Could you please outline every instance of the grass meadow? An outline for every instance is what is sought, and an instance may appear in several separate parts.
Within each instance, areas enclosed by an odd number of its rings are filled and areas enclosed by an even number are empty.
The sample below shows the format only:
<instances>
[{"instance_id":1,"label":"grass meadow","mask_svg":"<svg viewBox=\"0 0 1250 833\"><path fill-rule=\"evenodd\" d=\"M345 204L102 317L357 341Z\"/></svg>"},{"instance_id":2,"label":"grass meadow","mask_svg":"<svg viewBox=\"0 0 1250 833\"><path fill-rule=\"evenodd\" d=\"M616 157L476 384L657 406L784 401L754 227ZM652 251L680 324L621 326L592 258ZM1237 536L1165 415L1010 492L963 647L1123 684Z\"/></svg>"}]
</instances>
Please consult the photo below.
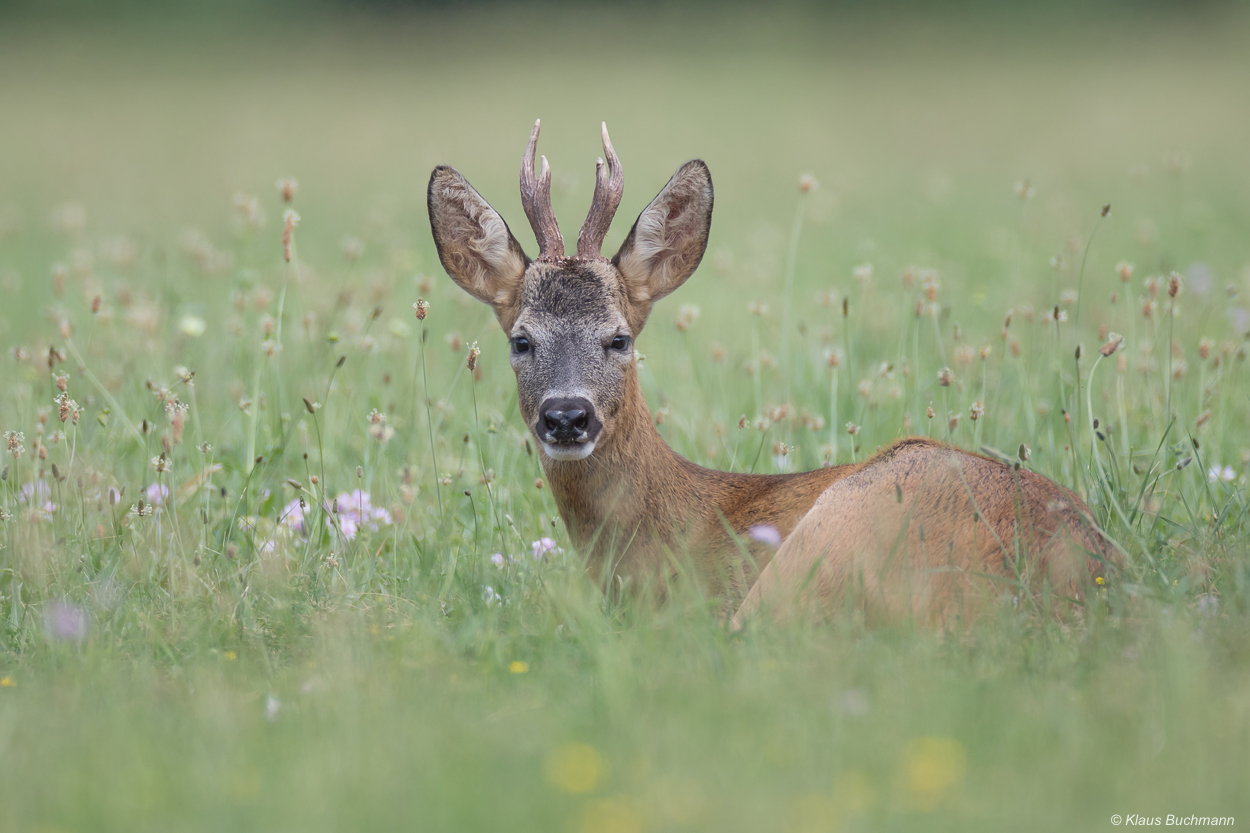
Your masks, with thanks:
<instances>
[{"instance_id":1,"label":"grass meadow","mask_svg":"<svg viewBox=\"0 0 1250 833\"><path fill-rule=\"evenodd\" d=\"M278 15L227 21L137 19L93 26L23 17L0 27L0 512L0 829L17 831L158 830L1107 830L1113 815L1250 818L1250 371L1250 109L1250 18L1213 5L1181 18L1120 8L980 17L588 9L561 7L384 17ZM615 251L633 219L685 159L706 159L718 191L710 248L698 273L655 311L639 342L644 390L666 441L704 466L771 473L861 459L898 437L920 433L1016 459L1080 493L1125 553L1127 568L1080 616L1061 622L1027 594L953 633L840 618L731 632L695 586L661 606L606 600L581 573L518 414L506 340L491 316L442 273L429 233L424 187L434 164L457 166L535 253L516 189L521 151L538 116L566 241L589 207L600 119L607 121L625 170L626 194L604 252Z\"/></svg>"}]
</instances>

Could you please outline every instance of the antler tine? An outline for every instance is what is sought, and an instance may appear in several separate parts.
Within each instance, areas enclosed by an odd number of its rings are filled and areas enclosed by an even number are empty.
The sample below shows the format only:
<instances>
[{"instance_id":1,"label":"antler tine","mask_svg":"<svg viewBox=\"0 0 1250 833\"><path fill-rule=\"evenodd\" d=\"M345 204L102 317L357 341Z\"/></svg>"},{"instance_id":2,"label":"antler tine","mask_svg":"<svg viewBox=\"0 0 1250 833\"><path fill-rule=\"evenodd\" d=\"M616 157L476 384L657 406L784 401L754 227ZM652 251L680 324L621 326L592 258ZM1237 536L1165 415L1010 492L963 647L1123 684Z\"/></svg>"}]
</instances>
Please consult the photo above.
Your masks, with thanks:
<instances>
[{"instance_id":1,"label":"antler tine","mask_svg":"<svg viewBox=\"0 0 1250 833\"><path fill-rule=\"evenodd\" d=\"M564 254L564 243L551 205L550 192L550 167L545 156L541 157L541 171L535 176L535 165L536 145L540 130L541 120L536 120L524 155L520 173L520 189L523 208L534 232L540 248L538 259L561 258Z\"/></svg>"},{"instance_id":2,"label":"antler tine","mask_svg":"<svg viewBox=\"0 0 1250 833\"><path fill-rule=\"evenodd\" d=\"M579 234L577 252L578 258L595 258L601 256L602 244L623 195L623 171L610 139L605 121L601 126L603 145L607 162L599 158L596 167L596 185L590 210Z\"/></svg>"}]
</instances>

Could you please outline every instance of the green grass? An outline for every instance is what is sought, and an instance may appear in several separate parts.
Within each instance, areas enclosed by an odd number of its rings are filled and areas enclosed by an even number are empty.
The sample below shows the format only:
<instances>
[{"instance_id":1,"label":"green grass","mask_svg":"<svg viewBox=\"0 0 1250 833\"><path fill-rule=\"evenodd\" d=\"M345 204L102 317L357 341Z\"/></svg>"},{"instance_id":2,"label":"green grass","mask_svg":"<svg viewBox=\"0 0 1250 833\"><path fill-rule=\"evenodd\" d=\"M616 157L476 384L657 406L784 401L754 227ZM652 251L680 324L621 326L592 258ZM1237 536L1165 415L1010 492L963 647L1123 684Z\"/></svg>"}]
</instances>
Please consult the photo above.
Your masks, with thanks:
<instances>
[{"instance_id":1,"label":"green grass","mask_svg":"<svg viewBox=\"0 0 1250 833\"><path fill-rule=\"evenodd\" d=\"M1250 770L1250 530L1246 530L1250 392L1245 361L1250 165L1244 153L1245 19L1214 9L1204 18L962 21L783 14L769 19L659 11L649 19L567 8L551 11L543 51L531 48L545 14L492 10L400 20L281 21L210 30L151 25L90 35L23 22L0 32L0 431L23 432L22 455L4 457L0 534L0 829L875 830L1108 830L1112 814L1250 816L1245 773ZM516 171L530 124L540 115L566 240L588 207L599 120L606 118L626 172L626 195L605 252L683 160L707 159L718 193L709 255L689 284L657 308L640 342L644 391L670 445L705 466L774 472L854 459L911 432L1032 456L1027 465L1080 492L1128 557L1125 575L1079 618L1059 623L1025 601L954 633L866 627L853 615L731 634L694 587L662 606L606 601L582 576L518 417L505 340L490 314L442 275L428 231L423 188L434 164L455 164L534 250L516 195ZM318 502L360 488L391 518L348 540L327 526ZM293 263L283 261L278 177L299 177ZM56 374L83 412L77 425L58 420ZM283 508L304 495L311 535L281 524ZM1094 373L1101 325L1127 339ZM234 193L253 194L266 219L249 226ZM188 406L180 443L164 402ZM369 434L375 408L395 433L383 443ZM1173 316L1166 289L1173 269L1185 276ZM761 434L752 423L785 403L790 411ZM531 544L546 536L562 549L536 561ZM1162 276L1152 317L1142 316L1152 276ZM45 482L50 513L21 494ZM936 309L914 314L934 273ZM464 365L472 341L482 349L477 380ZM673 325L686 304L701 312L684 331ZM418 296L432 305L424 323L411 313ZM151 513L152 485L170 495Z\"/></svg>"}]
</instances>

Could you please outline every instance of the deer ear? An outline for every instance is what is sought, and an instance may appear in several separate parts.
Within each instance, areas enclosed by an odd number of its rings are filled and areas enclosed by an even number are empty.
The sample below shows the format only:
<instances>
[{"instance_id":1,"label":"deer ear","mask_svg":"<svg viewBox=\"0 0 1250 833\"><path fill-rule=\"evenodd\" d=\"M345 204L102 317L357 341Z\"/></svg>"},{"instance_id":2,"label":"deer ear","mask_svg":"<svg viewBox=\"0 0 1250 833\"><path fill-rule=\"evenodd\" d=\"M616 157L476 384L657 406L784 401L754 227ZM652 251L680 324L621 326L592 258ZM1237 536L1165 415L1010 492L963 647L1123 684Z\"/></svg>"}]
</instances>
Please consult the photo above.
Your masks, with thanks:
<instances>
[{"instance_id":1,"label":"deer ear","mask_svg":"<svg viewBox=\"0 0 1250 833\"><path fill-rule=\"evenodd\" d=\"M681 167L657 196L641 213L612 262L619 270L633 300L649 311L650 305L678 288L697 268L706 250L713 206L713 188L708 168L702 160L692 160Z\"/></svg>"},{"instance_id":2,"label":"deer ear","mask_svg":"<svg viewBox=\"0 0 1250 833\"><path fill-rule=\"evenodd\" d=\"M441 263L451 278L470 295L492 306L505 329L511 323L506 320L513 311L522 277L530 261L502 218L454 168L440 165L433 170L428 189L427 200L432 232Z\"/></svg>"}]
</instances>

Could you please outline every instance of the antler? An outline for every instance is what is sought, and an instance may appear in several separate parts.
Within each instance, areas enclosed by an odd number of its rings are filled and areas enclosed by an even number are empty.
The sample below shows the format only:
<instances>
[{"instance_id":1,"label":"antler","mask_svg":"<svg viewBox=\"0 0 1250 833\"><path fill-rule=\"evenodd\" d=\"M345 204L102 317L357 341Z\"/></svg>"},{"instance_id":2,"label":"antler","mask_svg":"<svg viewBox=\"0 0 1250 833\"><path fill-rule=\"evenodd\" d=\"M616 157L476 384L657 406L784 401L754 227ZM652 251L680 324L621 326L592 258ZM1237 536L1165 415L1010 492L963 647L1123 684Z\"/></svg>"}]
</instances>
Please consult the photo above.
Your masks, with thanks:
<instances>
[{"instance_id":1,"label":"antler","mask_svg":"<svg viewBox=\"0 0 1250 833\"><path fill-rule=\"evenodd\" d=\"M602 123L602 138L607 164L600 158L596 166L596 184L591 208L579 234L576 255L580 258L600 258L602 244L623 195L623 173L619 160L610 141L606 123Z\"/></svg>"},{"instance_id":2,"label":"antler","mask_svg":"<svg viewBox=\"0 0 1250 833\"><path fill-rule=\"evenodd\" d=\"M520 188L522 204L538 242L540 250L537 260L557 259L564 257L564 243L552 208L550 194L550 167L545 156L541 157L541 171L535 176L535 165L536 143L539 135L541 120L536 120L524 155L520 173Z\"/></svg>"}]
</instances>

